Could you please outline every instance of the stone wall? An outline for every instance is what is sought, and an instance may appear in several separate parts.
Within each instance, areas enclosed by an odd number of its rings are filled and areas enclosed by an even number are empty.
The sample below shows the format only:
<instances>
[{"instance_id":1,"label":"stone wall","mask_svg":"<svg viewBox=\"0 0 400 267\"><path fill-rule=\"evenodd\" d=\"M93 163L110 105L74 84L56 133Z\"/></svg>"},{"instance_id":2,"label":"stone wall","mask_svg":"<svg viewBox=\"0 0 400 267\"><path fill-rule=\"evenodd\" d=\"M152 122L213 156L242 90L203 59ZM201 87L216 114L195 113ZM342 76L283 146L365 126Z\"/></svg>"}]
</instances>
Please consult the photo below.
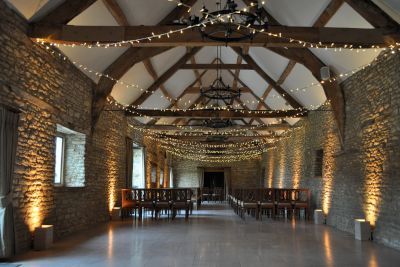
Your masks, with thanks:
<instances>
[{"instance_id":1,"label":"stone wall","mask_svg":"<svg viewBox=\"0 0 400 267\"><path fill-rule=\"evenodd\" d=\"M65 137L64 170L64 182L66 186L71 187L81 187L85 185L85 160L86 140L86 136L82 134L69 134L64 136Z\"/></svg>"},{"instance_id":2,"label":"stone wall","mask_svg":"<svg viewBox=\"0 0 400 267\"><path fill-rule=\"evenodd\" d=\"M125 182L125 152L126 118L119 113L103 112L93 135L91 133L91 106L94 83L70 63L52 55L49 51L35 44L26 36L27 26L26 21L7 7L4 1L0 1L0 104L20 110L19 135L13 185L13 199L17 254L30 248L33 229L42 224L53 224L55 228L55 236L58 238L109 219L109 210L117 200L118 188L123 187ZM54 150L57 125L58 124L86 135L85 154L85 186L77 188L65 187L57 187L53 185L54 173Z\"/></svg>"},{"instance_id":3,"label":"stone wall","mask_svg":"<svg viewBox=\"0 0 400 267\"><path fill-rule=\"evenodd\" d=\"M232 188L242 188L246 187L248 188L260 186L260 164L259 160L248 160L230 163L214 163L193 161L184 159L174 156L171 164L173 173L174 187L199 187L199 179L198 168L230 168L231 184Z\"/></svg>"},{"instance_id":4,"label":"stone wall","mask_svg":"<svg viewBox=\"0 0 400 267\"><path fill-rule=\"evenodd\" d=\"M345 132L343 148L340 144L332 113L325 111L311 112L308 118L299 124L300 128L293 133L290 138L280 141L276 149L263 155L262 166L266 168L265 185L277 187L300 187L312 189L313 207L322 208L327 215L327 224L348 232L354 232L354 218L365 218L371 222L374 227L374 240L400 250L400 219L398 215L400 199L400 77L400 57L398 53L394 54L387 53L380 56L379 60L370 67L360 71L342 83L346 101L346 115ZM323 177L314 177L315 150L324 148Z\"/></svg>"}]
</instances>

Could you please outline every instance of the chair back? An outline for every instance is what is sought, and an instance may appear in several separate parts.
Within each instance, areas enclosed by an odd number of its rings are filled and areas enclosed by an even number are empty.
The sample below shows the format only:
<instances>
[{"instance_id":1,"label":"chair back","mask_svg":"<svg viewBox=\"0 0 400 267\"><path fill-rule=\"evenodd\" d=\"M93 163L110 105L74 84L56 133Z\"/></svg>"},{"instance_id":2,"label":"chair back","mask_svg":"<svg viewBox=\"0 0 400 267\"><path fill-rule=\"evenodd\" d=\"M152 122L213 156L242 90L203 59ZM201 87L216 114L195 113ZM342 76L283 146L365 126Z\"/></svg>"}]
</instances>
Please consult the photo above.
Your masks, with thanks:
<instances>
[{"instance_id":1,"label":"chair back","mask_svg":"<svg viewBox=\"0 0 400 267\"><path fill-rule=\"evenodd\" d=\"M274 189L270 188L263 188L261 189L260 190L260 202L263 203L274 203L275 199L275 193Z\"/></svg>"},{"instance_id":2,"label":"chair back","mask_svg":"<svg viewBox=\"0 0 400 267\"><path fill-rule=\"evenodd\" d=\"M242 201L245 203L257 203L259 201L258 190L256 189L243 189L242 192Z\"/></svg>"},{"instance_id":3,"label":"chair back","mask_svg":"<svg viewBox=\"0 0 400 267\"><path fill-rule=\"evenodd\" d=\"M188 195L188 190L186 189L172 189L172 200L175 202L187 202L189 200Z\"/></svg>"},{"instance_id":4,"label":"chair back","mask_svg":"<svg viewBox=\"0 0 400 267\"><path fill-rule=\"evenodd\" d=\"M279 203L291 203L292 201L292 189L276 189L276 201Z\"/></svg>"}]
</instances>

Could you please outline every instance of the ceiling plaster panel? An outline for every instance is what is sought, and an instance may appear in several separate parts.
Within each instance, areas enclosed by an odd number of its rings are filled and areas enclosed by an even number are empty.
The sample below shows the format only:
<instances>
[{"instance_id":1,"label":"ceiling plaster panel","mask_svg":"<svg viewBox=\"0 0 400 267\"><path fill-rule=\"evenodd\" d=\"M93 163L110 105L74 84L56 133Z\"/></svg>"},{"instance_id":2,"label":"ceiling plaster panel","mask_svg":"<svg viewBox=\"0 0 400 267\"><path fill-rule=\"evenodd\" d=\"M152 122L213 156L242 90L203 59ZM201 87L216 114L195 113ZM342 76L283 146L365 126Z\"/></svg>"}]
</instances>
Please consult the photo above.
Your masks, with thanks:
<instances>
[{"instance_id":1,"label":"ceiling plaster panel","mask_svg":"<svg viewBox=\"0 0 400 267\"><path fill-rule=\"evenodd\" d=\"M320 15L326 7L329 4L330 0L280 0L270 0L266 2L265 7L274 18L278 20L281 24L289 26L312 26L315 21Z\"/></svg>"},{"instance_id":2,"label":"ceiling plaster panel","mask_svg":"<svg viewBox=\"0 0 400 267\"><path fill-rule=\"evenodd\" d=\"M114 18L103 3L102 1L97 1L68 23L70 25L75 25L96 26L118 26L118 24Z\"/></svg>"},{"instance_id":3,"label":"ceiling plaster panel","mask_svg":"<svg viewBox=\"0 0 400 267\"><path fill-rule=\"evenodd\" d=\"M176 47L174 48L169 50L152 58L151 59L152 64L158 76L160 76L177 62L180 58L184 56L186 52L186 48L184 47Z\"/></svg>"},{"instance_id":4,"label":"ceiling plaster panel","mask_svg":"<svg viewBox=\"0 0 400 267\"><path fill-rule=\"evenodd\" d=\"M111 94L115 99L121 103L126 104L130 104L136 99L144 92L139 89L141 88L145 90L152 85L154 79L149 75L143 63L138 63L131 68L121 79L123 82L131 84L138 85L139 88L126 87L125 85L117 84L114 87Z\"/></svg>"},{"instance_id":5,"label":"ceiling plaster panel","mask_svg":"<svg viewBox=\"0 0 400 267\"><path fill-rule=\"evenodd\" d=\"M176 6L173 2L162 0L155 1L153 0L117 0L127 19L130 25L156 25L170 13Z\"/></svg>"},{"instance_id":6,"label":"ceiling plaster panel","mask_svg":"<svg viewBox=\"0 0 400 267\"><path fill-rule=\"evenodd\" d=\"M300 102L300 104L310 107L322 104L326 99L326 97L322 87L318 86L312 87L311 89L301 90L295 90L298 88L302 88L311 85L312 83L319 84L310 71L301 64L296 64L290 74L286 79L282 86L288 93Z\"/></svg>"},{"instance_id":7,"label":"ceiling plaster panel","mask_svg":"<svg viewBox=\"0 0 400 267\"><path fill-rule=\"evenodd\" d=\"M262 47L252 47L249 52L250 55L254 60L270 77L276 81L278 80L289 62L287 58L281 56L269 50Z\"/></svg>"},{"instance_id":8,"label":"ceiling plaster panel","mask_svg":"<svg viewBox=\"0 0 400 267\"><path fill-rule=\"evenodd\" d=\"M166 82L164 84L170 95L175 98L179 96L196 78L194 72L191 70L179 70Z\"/></svg>"}]
</instances>

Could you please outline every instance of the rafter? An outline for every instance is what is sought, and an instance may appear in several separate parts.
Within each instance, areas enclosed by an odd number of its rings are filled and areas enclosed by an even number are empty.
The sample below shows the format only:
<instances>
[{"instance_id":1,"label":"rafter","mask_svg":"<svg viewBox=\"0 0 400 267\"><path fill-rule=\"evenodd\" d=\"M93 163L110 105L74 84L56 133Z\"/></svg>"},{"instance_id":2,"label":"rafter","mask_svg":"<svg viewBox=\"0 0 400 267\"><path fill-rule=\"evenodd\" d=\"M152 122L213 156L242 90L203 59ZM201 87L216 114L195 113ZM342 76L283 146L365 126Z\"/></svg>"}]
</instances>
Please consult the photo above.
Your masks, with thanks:
<instances>
[{"instance_id":1,"label":"rafter","mask_svg":"<svg viewBox=\"0 0 400 267\"><path fill-rule=\"evenodd\" d=\"M398 29L399 24L396 22L388 15L383 11L375 4L370 0L345 0L345 2L351 6L355 10L367 21L376 28L389 28Z\"/></svg>"},{"instance_id":2,"label":"rafter","mask_svg":"<svg viewBox=\"0 0 400 267\"><path fill-rule=\"evenodd\" d=\"M52 11L43 17L39 20L32 21L35 23L42 24L44 23L48 23L56 25L61 25L66 24L69 22L94 3L97 0L69 0L64 2L58 6Z\"/></svg>"},{"instance_id":3,"label":"rafter","mask_svg":"<svg viewBox=\"0 0 400 267\"><path fill-rule=\"evenodd\" d=\"M136 125L136 127L140 127L142 129L147 129L157 131L181 131L182 129L177 127L175 123L169 125L162 124L158 125ZM286 130L294 128L287 123L279 123L281 124L276 124L257 126L256 130L260 131L264 131L266 130L271 131ZM186 133L187 132L200 131L209 131L216 130L213 128L205 127L205 126L201 124L202 125L189 125L192 127L188 128L190 127L185 128ZM233 130L233 129L246 131L251 129L255 127L253 126L239 125L233 125L235 126L227 127L226 130Z\"/></svg>"},{"instance_id":4,"label":"rafter","mask_svg":"<svg viewBox=\"0 0 400 267\"><path fill-rule=\"evenodd\" d=\"M326 65L315 55L311 51L307 49L302 49L294 48L290 49L278 48L271 49L271 50L289 59L302 64L311 71L311 72L316 79L320 80L320 68ZM341 144L343 144L345 115L344 98L343 92L341 87L336 81L331 83L326 83L322 85L326 96L331 102L332 107L339 131L339 139L341 140ZM274 21L274 23L279 24L263 7L262 12L262 16L267 16L269 19ZM248 0L243 1L248 2ZM332 72L333 76L335 74Z\"/></svg>"},{"instance_id":5,"label":"rafter","mask_svg":"<svg viewBox=\"0 0 400 267\"><path fill-rule=\"evenodd\" d=\"M195 47L183 56L173 65L158 78L145 92L140 95L139 98L134 101L131 105L136 106L140 105L148 98L165 82L177 72L181 66L187 62L190 58L191 57L197 53L201 48Z\"/></svg>"},{"instance_id":6,"label":"rafter","mask_svg":"<svg viewBox=\"0 0 400 267\"><path fill-rule=\"evenodd\" d=\"M144 59L152 57L170 49L165 47L144 49L140 48L131 47L115 60L111 65L106 68L105 73L116 79L120 79L132 66L139 62L144 60ZM92 131L93 131L101 112L105 105L107 96L110 94L115 82L102 76L94 92L92 107ZM169 23L174 20L188 15L186 6L177 6L157 25L161 25ZM185 3L192 6L198 0L186 0ZM89 2L87 1L83 1L71 0L64 3L80 2Z\"/></svg>"},{"instance_id":7,"label":"rafter","mask_svg":"<svg viewBox=\"0 0 400 267\"><path fill-rule=\"evenodd\" d=\"M266 73L261 69L263 68L259 67L257 63L252 59L250 55L245 55L240 48L233 48L233 50L245 60L248 64L252 66L254 71L255 71L269 84L271 84L278 93L294 108L298 108L302 107L301 104L288 93L279 85Z\"/></svg>"},{"instance_id":8,"label":"rafter","mask_svg":"<svg viewBox=\"0 0 400 267\"><path fill-rule=\"evenodd\" d=\"M283 84L285 80L293 69L296 64L296 62L291 60L290 59L288 64L277 81L275 82L279 85ZM260 109L263 105L264 102L265 104L265 100L268 96L271 91L272 91L273 87L272 85L268 85L267 89L264 92L262 96L259 100L261 102L257 105L257 109Z\"/></svg>"},{"instance_id":9,"label":"rafter","mask_svg":"<svg viewBox=\"0 0 400 267\"><path fill-rule=\"evenodd\" d=\"M129 23L124 13L119 5L116 0L102 0L103 3L120 26L129 26Z\"/></svg>"},{"instance_id":10,"label":"rafter","mask_svg":"<svg viewBox=\"0 0 400 267\"><path fill-rule=\"evenodd\" d=\"M186 64L182 66L181 69L222 69L239 70L243 69L250 70L253 68L248 64Z\"/></svg>"},{"instance_id":11,"label":"rafter","mask_svg":"<svg viewBox=\"0 0 400 267\"><path fill-rule=\"evenodd\" d=\"M208 70L205 70L197 76L196 74L196 79L187 87L183 90L181 94L177 97L177 99L181 99L182 98L187 94L188 94L191 89L197 83L201 82L202 77L206 74ZM169 109L177 105L177 102L175 101L168 106L167 109ZM158 121L157 119L153 119L147 123L150 125L154 124ZM188 108L192 108L194 105L194 103L192 103L192 105ZM211 63L212 65L215 61L215 58ZM195 101L196 102L199 98ZM187 51L190 52L190 50ZM191 57L194 58L194 56Z\"/></svg>"},{"instance_id":12,"label":"rafter","mask_svg":"<svg viewBox=\"0 0 400 267\"><path fill-rule=\"evenodd\" d=\"M243 112L239 110L181 110L164 110L142 109L136 109L134 114L130 112L127 113L127 116L131 116L136 117L143 115L143 116L158 117L163 117L190 118L194 117L201 118L261 118L271 118L294 117L302 117L306 116L306 112L299 113L299 111L295 110L275 111L275 110L264 113L263 112L259 113L254 111L250 112Z\"/></svg>"},{"instance_id":13,"label":"rafter","mask_svg":"<svg viewBox=\"0 0 400 267\"><path fill-rule=\"evenodd\" d=\"M155 82L159 78L150 60L151 59L145 59L143 62L144 65L149 74L151 75ZM161 84L160 87L159 87L164 96L172 103L171 101L175 102L172 100L173 98L169 93L167 89L165 88L164 84Z\"/></svg>"},{"instance_id":14,"label":"rafter","mask_svg":"<svg viewBox=\"0 0 400 267\"><path fill-rule=\"evenodd\" d=\"M266 34L256 34L252 40L245 40L229 43L230 46L242 47L243 45L269 47L303 47L302 43L291 41L291 38L313 43L318 43L331 47L342 47L345 45L361 46L366 47L375 46L386 47L400 40L399 34L395 30L381 29L336 28L300 27L276 26L270 26L268 31L274 34L281 34L284 38L273 37ZM39 38L54 43L96 44L106 42L116 42L134 40L142 38L145 36L152 36L153 33L165 33L171 31L178 31L184 27L172 25L168 26L82 26L64 25L32 24L28 35L35 39ZM139 42L127 42L126 45L138 47L173 46L217 46L225 45L225 43L208 40L203 38L198 30L189 30L182 34L174 34L167 38L153 38L151 41L146 39Z\"/></svg>"},{"instance_id":15,"label":"rafter","mask_svg":"<svg viewBox=\"0 0 400 267\"><path fill-rule=\"evenodd\" d=\"M193 70L193 71L195 75L195 76L198 80L198 84L201 86L202 86L202 82L201 78L199 79L200 74L198 70L196 69ZM196 60L194 56L190 59L191 63L192 64L196 64Z\"/></svg>"},{"instance_id":16,"label":"rafter","mask_svg":"<svg viewBox=\"0 0 400 267\"><path fill-rule=\"evenodd\" d=\"M342 5L344 1L345 0L331 0L327 7L325 9L321 14L318 19L314 22L313 27L324 27L328 22L334 15L339 9Z\"/></svg>"},{"instance_id":17,"label":"rafter","mask_svg":"<svg viewBox=\"0 0 400 267\"><path fill-rule=\"evenodd\" d=\"M254 134L252 135L234 136L224 135L225 138L230 141L249 141L257 139L264 139L262 140L269 139L275 139L280 137L278 136L273 134L265 135L258 135ZM197 141L203 141L207 140L207 138L216 136L212 134L199 136L177 135L165 135L165 137L170 138L179 139L177 140Z\"/></svg>"}]
</instances>

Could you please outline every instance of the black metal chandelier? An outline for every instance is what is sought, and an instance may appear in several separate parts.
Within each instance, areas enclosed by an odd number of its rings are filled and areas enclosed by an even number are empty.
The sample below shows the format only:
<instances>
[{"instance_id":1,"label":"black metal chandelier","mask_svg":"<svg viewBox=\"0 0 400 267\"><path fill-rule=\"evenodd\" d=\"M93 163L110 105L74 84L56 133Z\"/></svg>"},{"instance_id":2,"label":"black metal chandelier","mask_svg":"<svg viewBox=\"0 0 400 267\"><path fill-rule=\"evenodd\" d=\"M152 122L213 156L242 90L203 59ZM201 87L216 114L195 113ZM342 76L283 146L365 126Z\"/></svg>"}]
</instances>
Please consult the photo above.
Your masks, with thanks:
<instances>
[{"instance_id":1,"label":"black metal chandelier","mask_svg":"<svg viewBox=\"0 0 400 267\"><path fill-rule=\"evenodd\" d=\"M207 127L211 128L218 129L229 127L231 127L233 124L232 120L228 119L213 118L213 119L204 120L203 123L204 126Z\"/></svg>"},{"instance_id":2,"label":"black metal chandelier","mask_svg":"<svg viewBox=\"0 0 400 267\"><path fill-rule=\"evenodd\" d=\"M200 92L201 96L216 100L230 100L235 98L240 97L241 91L240 93L240 89L235 90L228 85L227 85L223 82L222 77L217 77L212 84L208 87L204 87L200 89Z\"/></svg>"},{"instance_id":3,"label":"black metal chandelier","mask_svg":"<svg viewBox=\"0 0 400 267\"><path fill-rule=\"evenodd\" d=\"M234 89L232 88L228 85L223 82L222 77L221 61L220 57L221 53L221 47L217 45L217 66L216 70L217 72L217 76L215 80L214 80L212 84L206 87L202 87L200 90L200 95L207 98L215 100L218 102L220 100L224 101L229 100L233 101L235 98L240 97L241 93L240 89Z\"/></svg>"},{"instance_id":4,"label":"black metal chandelier","mask_svg":"<svg viewBox=\"0 0 400 267\"><path fill-rule=\"evenodd\" d=\"M199 18L193 15L190 20L190 24L200 24L204 25L199 29L203 37L215 41L228 43L242 41L240 40L252 39L258 33L253 29L257 28L266 30L268 27L268 23L267 19L261 16L262 8L259 8L257 4L253 5L250 10L246 9L242 10L237 9L238 6L234 0L226 0L224 7L221 0L221 2L217 2L217 6L218 10L213 12L208 12L208 9L204 5L201 11L203 16ZM210 19L216 22L210 27L206 26ZM250 11L255 10L254 12Z\"/></svg>"}]
</instances>

